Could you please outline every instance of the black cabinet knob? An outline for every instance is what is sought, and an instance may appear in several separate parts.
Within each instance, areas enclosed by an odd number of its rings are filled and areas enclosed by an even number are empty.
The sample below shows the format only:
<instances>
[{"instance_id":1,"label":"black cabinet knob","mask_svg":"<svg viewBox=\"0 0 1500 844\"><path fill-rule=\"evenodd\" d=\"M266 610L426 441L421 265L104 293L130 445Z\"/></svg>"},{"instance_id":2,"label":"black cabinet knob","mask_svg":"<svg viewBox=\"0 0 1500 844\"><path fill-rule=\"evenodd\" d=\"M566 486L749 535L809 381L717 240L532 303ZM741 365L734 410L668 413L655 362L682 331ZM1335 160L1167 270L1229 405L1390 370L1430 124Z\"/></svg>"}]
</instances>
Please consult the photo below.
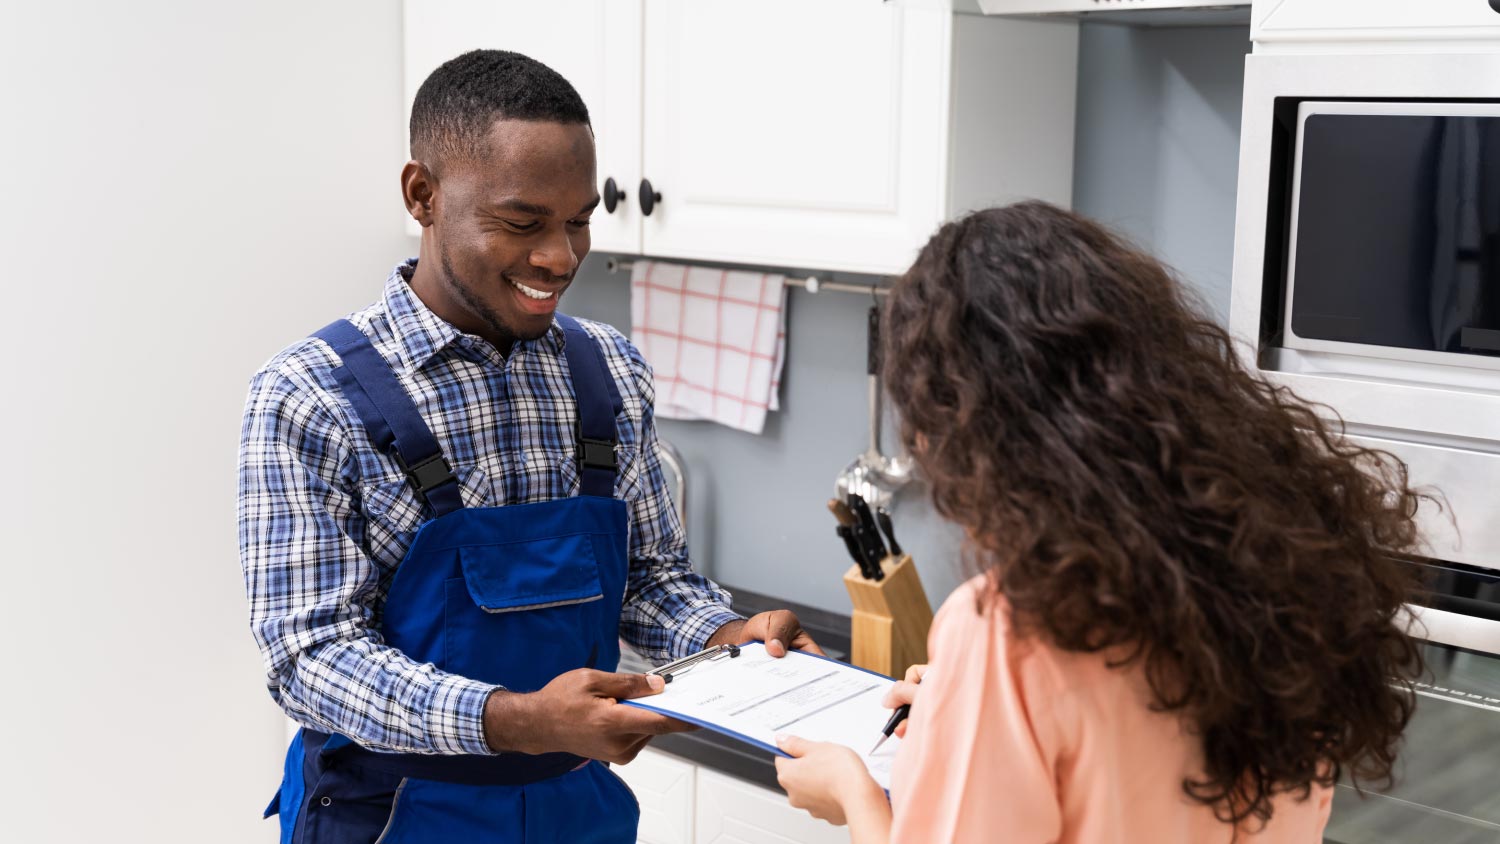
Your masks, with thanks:
<instances>
[{"instance_id":1,"label":"black cabinet knob","mask_svg":"<svg viewBox=\"0 0 1500 844\"><path fill-rule=\"evenodd\" d=\"M603 202L607 213L613 214L618 204L626 199L627 193L620 189L613 178L609 176L604 183L603 196Z\"/></svg>"},{"instance_id":2,"label":"black cabinet knob","mask_svg":"<svg viewBox=\"0 0 1500 844\"><path fill-rule=\"evenodd\" d=\"M638 197L641 210L644 216L650 216L656 206L662 199L662 195L654 190L650 181L643 178L640 183Z\"/></svg>"}]
</instances>

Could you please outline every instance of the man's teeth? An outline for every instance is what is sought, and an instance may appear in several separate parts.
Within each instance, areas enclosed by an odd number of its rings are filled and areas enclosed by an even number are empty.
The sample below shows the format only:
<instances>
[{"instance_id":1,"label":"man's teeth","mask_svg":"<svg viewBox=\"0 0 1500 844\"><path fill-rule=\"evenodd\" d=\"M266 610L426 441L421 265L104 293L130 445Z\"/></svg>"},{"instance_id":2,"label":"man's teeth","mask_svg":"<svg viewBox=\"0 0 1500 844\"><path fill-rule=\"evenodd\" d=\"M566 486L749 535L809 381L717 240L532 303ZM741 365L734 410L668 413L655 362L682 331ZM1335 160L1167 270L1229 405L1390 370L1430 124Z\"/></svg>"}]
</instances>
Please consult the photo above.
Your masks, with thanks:
<instances>
[{"instance_id":1,"label":"man's teeth","mask_svg":"<svg viewBox=\"0 0 1500 844\"><path fill-rule=\"evenodd\" d=\"M525 295L530 298L537 300L544 300L552 298L554 294L537 290L527 286L517 281L511 280L511 284Z\"/></svg>"}]
</instances>

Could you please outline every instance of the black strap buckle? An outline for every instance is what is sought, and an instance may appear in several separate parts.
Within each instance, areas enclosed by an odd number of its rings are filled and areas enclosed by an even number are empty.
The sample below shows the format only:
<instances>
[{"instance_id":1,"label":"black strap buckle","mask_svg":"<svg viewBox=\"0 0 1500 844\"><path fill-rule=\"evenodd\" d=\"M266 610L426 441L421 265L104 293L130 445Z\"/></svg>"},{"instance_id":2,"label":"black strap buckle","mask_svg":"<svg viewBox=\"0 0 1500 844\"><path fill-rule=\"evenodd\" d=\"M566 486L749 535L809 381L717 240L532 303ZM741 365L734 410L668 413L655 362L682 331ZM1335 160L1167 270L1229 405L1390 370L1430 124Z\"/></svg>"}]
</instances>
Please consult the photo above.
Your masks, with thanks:
<instances>
[{"instance_id":1,"label":"black strap buckle","mask_svg":"<svg viewBox=\"0 0 1500 844\"><path fill-rule=\"evenodd\" d=\"M615 441L588 438L580 435L578 439L578 450L580 462L583 468L616 471Z\"/></svg>"},{"instance_id":2,"label":"black strap buckle","mask_svg":"<svg viewBox=\"0 0 1500 844\"><path fill-rule=\"evenodd\" d=\"M406 475L408 480L419 496L425 503L428 491L449 482L455 482L456 478L441 451L412 465L408 466L398 450L394 456L398 464Z\"/></svg>"}]
</instances>

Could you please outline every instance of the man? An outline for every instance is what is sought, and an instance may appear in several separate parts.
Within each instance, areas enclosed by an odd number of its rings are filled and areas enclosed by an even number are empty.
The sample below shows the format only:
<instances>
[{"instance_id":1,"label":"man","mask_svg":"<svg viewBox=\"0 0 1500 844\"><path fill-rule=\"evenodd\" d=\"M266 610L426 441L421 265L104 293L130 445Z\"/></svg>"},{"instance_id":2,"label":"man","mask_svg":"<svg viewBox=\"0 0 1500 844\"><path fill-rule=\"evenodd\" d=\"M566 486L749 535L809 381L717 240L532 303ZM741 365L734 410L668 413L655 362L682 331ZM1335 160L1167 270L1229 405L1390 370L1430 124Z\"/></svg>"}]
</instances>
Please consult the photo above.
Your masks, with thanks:
<instances>
[{"instance_id":1,"label":"man","mask_svg":"<svg viewBox=\"0 0 1500 844\"><path fill-rule=\"evenodd\" d=\"M820 652L789 611L738 617L717 585L693 573L658 462L650 371L636 348L609 326L570 319L556 310L589 247L588 219L597 205L594 144L587 110L572 86L544 65L514 53L478 50L450 61L431 74L416 96L411 117L412 156L400 178L406 207L423 228L419 258L395 268L378 302L280 353L253 378L244 422L240 455L239 532L254 634L266 660L271 695L303 728L289 750L282 789L266 813L281 813L283 842L460 841L634 841L639 809L626 787L598 761L627 762L654 736L688 726L617 702L661 690L659 677L615 674L619 636L657 663L721 643L763 638L776 656L789 647Z\"/></svg>"}]
</instances>

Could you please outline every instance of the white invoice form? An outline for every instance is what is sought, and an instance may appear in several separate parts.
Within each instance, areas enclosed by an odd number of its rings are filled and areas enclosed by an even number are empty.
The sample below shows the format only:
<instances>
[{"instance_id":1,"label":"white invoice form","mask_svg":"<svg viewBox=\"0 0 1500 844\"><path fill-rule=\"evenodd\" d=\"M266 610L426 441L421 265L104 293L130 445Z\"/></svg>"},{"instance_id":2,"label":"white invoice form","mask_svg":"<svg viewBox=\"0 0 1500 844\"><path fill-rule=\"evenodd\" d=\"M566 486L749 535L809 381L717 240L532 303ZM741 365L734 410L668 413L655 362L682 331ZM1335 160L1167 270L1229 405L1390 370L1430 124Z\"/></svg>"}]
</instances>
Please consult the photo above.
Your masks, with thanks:
<instances>
[{"instance_id":1,"label":"white invoice form","mask_svg":"<svg viewBox=\"0 0 1500 844\"><path fill-rule=\"evenodd\" d=\"M740 646L740 656L698 663L685 672L675 673L661 694L623 702L715 730L785 757L775 745L775 735L785 734L846 745L858 754L882 788L889 790L891 761L901 740L893 735L874 755L868 754L892 712L880 703L894 679L829 659L794 651L779 659L767 654L760 641Z\"/></svg>"}]
</instances>

